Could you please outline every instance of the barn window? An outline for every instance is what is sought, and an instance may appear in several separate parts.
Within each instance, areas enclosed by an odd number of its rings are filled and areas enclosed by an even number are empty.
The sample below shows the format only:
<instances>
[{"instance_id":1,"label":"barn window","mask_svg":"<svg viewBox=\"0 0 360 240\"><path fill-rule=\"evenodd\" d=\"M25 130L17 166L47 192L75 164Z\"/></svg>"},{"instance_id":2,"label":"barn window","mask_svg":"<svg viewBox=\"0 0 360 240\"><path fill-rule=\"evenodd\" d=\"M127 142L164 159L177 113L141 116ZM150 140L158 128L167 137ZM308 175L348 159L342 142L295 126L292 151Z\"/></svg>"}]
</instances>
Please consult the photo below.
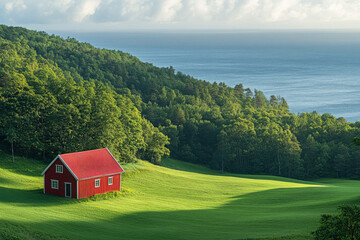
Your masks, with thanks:
<instances>
[{"instance_id":1,"label":"barn window","mask_svg":"<svg viewBox=\"0 0 360 240\"><path fill-rule=\"evenodd\" d=\"M113 183L113 177L109 177L108 180L108 185L112 185Z\"/></svg>"},{"instance_id":2,"label":"barn window","mask_svg":"<svg viewBox=\"0 0 360 240\"><path fill-rule=\"evenodd\" d=\"M54 189L58 189L59 188L59 184L58 180L51 180L51 188Z\"/></svg>"},{"instance_id":3,"label":"barn window","mask_svg":"<svg viewBox=\"0 0 360 240\"><path fill-rule=\"evenodd\" d=\"M95 182L95 188L100 187L100 179L96 179Z\"/></svg>"},{"instance_id":4,"label":"barn window","mask_svg":"<svg viewBox=\"0 0 360 240\"><path fill-rule=\"evenodd\" d=\"M56 165L56 173L63 173L63 166L61 165Z\"/></svg>"}]
</instances>

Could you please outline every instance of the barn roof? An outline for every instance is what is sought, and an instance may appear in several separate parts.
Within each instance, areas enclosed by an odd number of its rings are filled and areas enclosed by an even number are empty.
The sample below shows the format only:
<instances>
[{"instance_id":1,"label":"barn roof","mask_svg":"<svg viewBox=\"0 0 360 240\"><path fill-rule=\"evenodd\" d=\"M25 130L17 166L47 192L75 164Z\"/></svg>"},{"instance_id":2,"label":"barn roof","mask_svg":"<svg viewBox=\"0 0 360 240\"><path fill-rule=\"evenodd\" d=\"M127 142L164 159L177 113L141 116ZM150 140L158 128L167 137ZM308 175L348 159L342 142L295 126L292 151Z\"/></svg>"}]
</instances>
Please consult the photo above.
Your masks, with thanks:
<instances>
[{"instance_id":1,"label":"barn roof","mask_svg":"<svg viewBox=\"0 0 360 240\"><path fill-rule=\"evenodd\" d=\"M107 175L119 174L125 171L123 169L107 148L102 148L104 149L99 149L73 153L61 154L57 156L51 164L46 168L42 174L44 174L46 171L53 163L58 157L61 160L74 176L77 180L81 180L91 178Z\"/></svg>"}]
</instances>

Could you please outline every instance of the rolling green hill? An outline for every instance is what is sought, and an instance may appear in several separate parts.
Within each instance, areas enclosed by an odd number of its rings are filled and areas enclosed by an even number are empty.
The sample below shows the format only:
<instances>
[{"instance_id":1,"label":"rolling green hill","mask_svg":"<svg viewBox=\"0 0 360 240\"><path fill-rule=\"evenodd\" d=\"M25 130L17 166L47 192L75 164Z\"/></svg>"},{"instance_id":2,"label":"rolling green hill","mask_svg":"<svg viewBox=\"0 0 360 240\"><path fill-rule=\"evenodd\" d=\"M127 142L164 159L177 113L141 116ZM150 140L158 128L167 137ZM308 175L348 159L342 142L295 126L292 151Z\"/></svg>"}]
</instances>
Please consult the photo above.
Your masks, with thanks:
<instances>
[{"instance_id":1,"label":"rolling green hill","mask_svg":"<svg viewBox=\"0 0 360 240\"><path fill-rule=\"evenodd\" d=\"M26 236L37 234L53 240L58 236L71 239L246 239L288 236L292 237L275 239L309 239L310 234L316 227L321 213L334 211L339 204L350 202L357 202L360 196L360 181L332 179L310 182L277 177L228 174L223 175L203 167L170 159L165 161L163 167L144 162L135 163L125 165L126 172L123 183L124 190L119 196L104 200L98 199L77 200L42 194L43 179L40 175L45 165L33 159L18 158L14 165L9 155L0 152L0 230L10 227L19 233L19 229L32 229Z\"/></svg>"}]
</instances>

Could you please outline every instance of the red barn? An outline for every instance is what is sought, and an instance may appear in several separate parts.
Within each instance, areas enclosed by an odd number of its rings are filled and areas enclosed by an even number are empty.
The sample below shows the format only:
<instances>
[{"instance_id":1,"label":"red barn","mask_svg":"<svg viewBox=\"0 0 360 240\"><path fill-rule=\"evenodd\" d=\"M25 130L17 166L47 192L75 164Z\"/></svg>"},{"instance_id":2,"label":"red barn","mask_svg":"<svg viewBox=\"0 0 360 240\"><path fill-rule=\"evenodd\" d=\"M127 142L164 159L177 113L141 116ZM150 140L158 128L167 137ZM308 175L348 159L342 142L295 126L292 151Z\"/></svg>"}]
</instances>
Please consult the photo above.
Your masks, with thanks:
<instances>
[{"instance_id":1,"label":"red barn","mask_svg":"<svg viewBox=\"0 0 360 240\"><path fill-rule=\"evenodd\" d=\"M56 157L45 169L42 174L44 177L44 193L58 195L63 197L78 198L76 199L89 197L96 194L105 193L111 191L121 191L121 175L124 171L120 165L107 148L103 149L100 149L73 153L61 154Z\"/></svg>"}]
</instances>

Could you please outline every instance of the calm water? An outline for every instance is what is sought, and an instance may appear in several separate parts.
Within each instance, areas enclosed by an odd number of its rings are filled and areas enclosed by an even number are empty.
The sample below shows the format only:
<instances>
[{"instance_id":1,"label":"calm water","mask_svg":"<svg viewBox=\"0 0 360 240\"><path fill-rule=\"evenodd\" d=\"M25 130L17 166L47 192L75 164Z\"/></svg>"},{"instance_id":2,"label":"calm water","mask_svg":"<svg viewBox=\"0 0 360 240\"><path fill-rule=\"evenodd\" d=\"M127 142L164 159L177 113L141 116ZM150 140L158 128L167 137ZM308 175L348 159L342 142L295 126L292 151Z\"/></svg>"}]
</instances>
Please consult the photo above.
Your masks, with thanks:
<instances>
[{"instance_id":1,"label":"calm water","mask_svg":"<svg viewBox=\"0 0 360 240\"><path fill-rule=\"evenodd\" d=\"M329 33L323 32L248 32L226 33L156 33L144 32L142 33L63 33L59 35L66 37L70 36L84 42L89 42L97 47L115 49L130 53L141 60L161 67L172 66L177 70L203 80L223 82L231 86L241 83L246 87L263 91L266 96L275 95L281 95L288 101L291 111L295 113L316 111L320 113L330 113L338 117L344 117L349 121L360 121L360 33L340 32Z\"/></svg>"}]
</instances>

